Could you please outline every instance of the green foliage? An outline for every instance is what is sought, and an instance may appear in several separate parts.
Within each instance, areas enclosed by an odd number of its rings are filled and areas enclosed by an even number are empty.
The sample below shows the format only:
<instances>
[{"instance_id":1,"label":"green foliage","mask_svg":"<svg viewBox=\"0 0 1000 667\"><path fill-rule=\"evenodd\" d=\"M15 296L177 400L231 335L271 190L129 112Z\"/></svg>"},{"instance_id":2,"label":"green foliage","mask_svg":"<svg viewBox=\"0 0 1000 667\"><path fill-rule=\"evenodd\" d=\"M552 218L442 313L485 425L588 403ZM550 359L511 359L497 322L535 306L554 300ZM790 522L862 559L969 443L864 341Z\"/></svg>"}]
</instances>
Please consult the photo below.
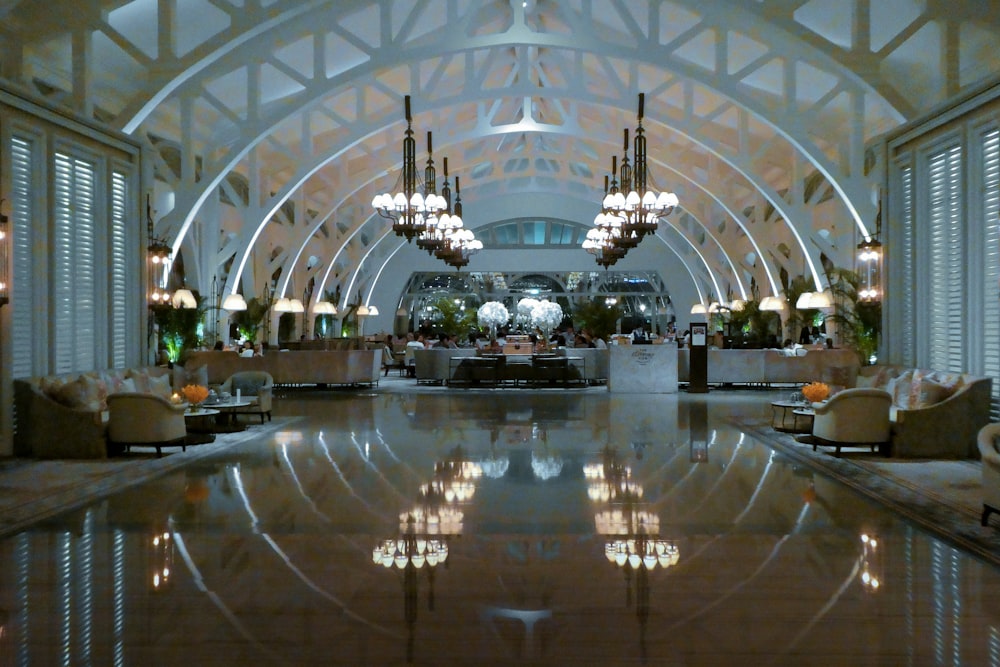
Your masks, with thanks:
<instances>
[{"instance_id":1,"label":"green foliage","mask_svg":"<svg viewBox=\"0 0 1000 667\"><path fill-rule=\"evenodd\" d=\"M572 312L573 321L578 330L585 328L589 330L593 336L607 340L616 330L617 323L624 315L623 309L617 305L608 305L603 297L593 297L588 301L579 303Z\"/></svg>"},{"instance_id":2,"label":"green foliage","mask_svg":"<svg viewBox=\"0 0 1000 667\"><path fill-rule=\"evenodd\" d=\"M750 299L746 301L742 310L732 311L729 316L730 330L736 332L742 332L743 342L747 347L756 348L764 347L772 343L771 336L776 334L781 335L778 330L779 316L774 311L761 311L759 301Z\"/></svg>"},{"instance_id":3,"label":"green foliage","mask_svg":"<svg viewBox=\"0 0 1000 667\"><path fill-rule=\"evenodd\" d=\"M432 305L441 316L435 318L433 323L435 330L453 335L463 335L476 328L476 311L468 309L462 310L460 304L456 304L453 299L443 297L436 300Z\"/></svg>"},{"instance_id":4,"label":"green foliage","mask_svg":"<svg viewBox=\"0 0 1000 667\"><path fill-rule=\"evenodd\" d=\"M154 313L154 318L159 330L159 338L162 346L167 352L169 360L173 363L179 361L184 351L188 349L193 349L199 345L198 328L206 311L203 306L192 309L186 309L169 307L156 309Z\"/></svg>"},{"instance_id":5,"label":"green foliage","mask_svg":"<svg viewBox=\"0 0 1000 667\"><path fill-rule=\"evenodd\" d=\"M280 315L278 322L278 340L283 342L291 340L294 336L296 328L296 319L297 315L295 313L285 312Z\"/></svg>"},{"instance_id":6,"label":"green foliage","mask_svg":"<svg viewBox=\"0 0 1000 667\"><path fill-rule=\"evenodd\" d=\"M269 301L253 297L247 300L247 306L246 310L233 312L231 316L231 321L235 325L240 336L248 340L253 344L256 340L260 325L267 313L270 307Z\"/></svg>"},{"instance_id":7,"label":"green foliage","mask_svg":"<svg viewBox=\"0 0 1000 667\"><path fill-rule=\"evenodd\" d=\"M830 289L834 303L834 313L828 318L837 324L839 336L844 345L855 349L862 365L869 365L872 357L877 353L881 326L881 303L864 303L858 301L858 288L861 280L856 271L842 269L835 269L830 276Z\"/></svg>"},{"instance_id":8,"label":"green foliage","mask_svg":"<svg viewBox=\"0 0 1000 667\"><path fill-rule=\"evenodd\" d=\"M788 315L785 326L788 333L787 337L798 343L800 332L803 326L813 327L817 316L823 317L821 311L814 309L806 309L800 310L795 307L799 298L803 293L815 291L815 285L810 279L804 276L798 276L790 281L785 290L788 306Z\"/></svg>"}]
</instances>

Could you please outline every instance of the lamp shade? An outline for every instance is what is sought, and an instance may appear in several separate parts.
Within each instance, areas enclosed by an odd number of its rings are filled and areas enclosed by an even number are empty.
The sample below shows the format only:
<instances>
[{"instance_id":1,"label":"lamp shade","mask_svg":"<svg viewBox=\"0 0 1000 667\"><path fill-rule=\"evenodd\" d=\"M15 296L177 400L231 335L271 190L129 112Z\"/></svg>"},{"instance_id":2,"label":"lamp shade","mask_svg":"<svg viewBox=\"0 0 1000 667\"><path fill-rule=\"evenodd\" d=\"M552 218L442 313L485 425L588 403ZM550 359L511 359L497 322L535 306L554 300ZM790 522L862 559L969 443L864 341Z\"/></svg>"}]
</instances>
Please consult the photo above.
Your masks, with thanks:
<instances>
[{"instance_id":1,"label":"lamp shade","mask_svg":"<svg viewBox=\"0 0 1000 667\"><path fill-rule=\"evenodd\" d=\"M304 306L301 300L297 299L289 299L289 312L296 313L304 313Z\"/></svg>"},{"instance_id":2,"label":"lamp shade","mask_svg":"<svg viewBox=\"0 0 1000 667\"><path fill-rule=\"evenodd\" d=\"M247 305L243 296L237 293L229 293L223 300L221 308L230 311L242 311L247 309Z\"/></svg>"},{"instance_id":3,"label":"lamp shade","mask_svg":"<svg viewBox=\"0 0 1000 667\"><path fill-rule=\"evenodd\" d=\"M813 293L811 301L811 307L818 309L828 309L833 307L833 301L831 293L827 290Z\"/></svg>"},{"instance_id":4,"label":"lamp shade","mask_svg":"<svg viewBox=\"0 0 1000 667\"><path fill-rule=\"evenodd\" d=\"M369 309L369 316L377 316L379 315L379 311L377 307L378 306L370 306Z\"/></svg>"},{"instance_id":5,"label":"lamp shade","mask_svg":"<svg viewBox=\"0 0 1000 667\"><path fill-rule=\"evenodd\" d=\"M285 297L280 297L273 303L272 310L275 312L283 313L286 312L291 312L291 300Z\"/></svg>"},{"instance_id":6,"label":"lamp shade","mask_svg":"<svg viewBox=\"0 0 1000 667\"><path fill-rule=\"evenodd\" d=\"M319 315L333 315L337 313L336 307L331 302L325 301L318 301L312 307L312 313Z\"/></svg>"},{"instance_id":7,"label":"lamp shade","mask_svg":"<svg viewBox=\"0 0 1000 667\"><path fill-rule=\"evenodd\" d=\"M785 301L783 297L779 296L769 296L762 299L759 308L762 311L766 311L775 312L784 310L785 306Z\"/></svg>"},{"instance_id":8,"label":"lamp shade","mask_svg":"<svg viewBox=\"0 0 1000 667\"><path fill-rule=\"evenodd\" d=\"M800 294L796 302L796 309L806 309L815 308L812 304L813 296L813 292L804 292Z\"/></svg>"},{"instance_id":9,"label":"lamp shade","mask_svg":"<svg viewBox=\"0 0 1000 667\"><path fill-rule=\"evenodd\" d=\"M699 314L705 314L709 311L704 304L700 303L696 303L691 307L690 314L694 315Z\"/></svg>"},{"instance_id":10,"label":"lamp shade","mask_svg":"<svg viewBox=\"0 0 1000 667\"><path fill-rule=\"evenodd\" d=\"M172 304L174 308L191 309L197 308L197 301L192 292L189 289L183 288L175 292L172 298Z\"/></svg>"},{"instance_id":11,"label":"lamp shade","mask_svg":"<svg viewBox=\"0 0 1000 667\"><path fill-rule=\"evenodd\" d=\"M367 305L362 304L358 306L356 311L356 315L360 317L366 317L371 313Z\"/></svg>"}]
</instances>

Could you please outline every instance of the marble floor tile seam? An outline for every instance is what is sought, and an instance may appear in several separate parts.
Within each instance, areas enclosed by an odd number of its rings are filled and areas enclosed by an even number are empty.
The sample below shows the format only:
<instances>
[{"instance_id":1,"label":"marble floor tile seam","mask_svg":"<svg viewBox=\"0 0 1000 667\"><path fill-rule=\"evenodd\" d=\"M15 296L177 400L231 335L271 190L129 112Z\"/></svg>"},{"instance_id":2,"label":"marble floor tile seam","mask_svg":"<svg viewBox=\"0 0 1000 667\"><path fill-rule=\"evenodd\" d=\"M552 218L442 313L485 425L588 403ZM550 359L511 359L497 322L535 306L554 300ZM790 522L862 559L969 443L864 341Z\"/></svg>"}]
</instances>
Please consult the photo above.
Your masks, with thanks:
<instances>
[{"instance_id":1,"label":"marble floor tile seam","mask_svg":"<svg viewBox=\"0 0 1000 667\"><path fill-rule=\"evenodd\" d=\"M250 425L245 431L218 435L215 442L188 447L186 451L172 452L161 457L142 453L106 459L99 462L18 459L18 465L6 465L0 468L0 538L6 537L59 514L83 507L115 493L149 481L201 461L238 446L251 438L256 438L286 427L300 418L284 417L262 425ZM91 466L95 473L67 482L67 476L74 467L79 468L81 464ZM35 484L25 484L25 478L32 480Z\"/></svg>"},{"instance_id":2,"label":"marble floor tile seam","mask_svg":"<svg viewBox=\"0 0 1000 667\"><path fill-rule=\"evenodd\" d=\"M889 508L909 522L961 549L996 566L1000 566L1000 530L992 526L984 527L980 525L980 510L961 503L895 474L889 474L873 460L866 461L848 456L836 457L820 448L813 452L811 444L797 442L793 436L775 431L767 424L734 419L730 422L780 452L852 488L864 496ZM927 461L922 464L931 468L940 462Z\"/></svg>"}]
</instances>

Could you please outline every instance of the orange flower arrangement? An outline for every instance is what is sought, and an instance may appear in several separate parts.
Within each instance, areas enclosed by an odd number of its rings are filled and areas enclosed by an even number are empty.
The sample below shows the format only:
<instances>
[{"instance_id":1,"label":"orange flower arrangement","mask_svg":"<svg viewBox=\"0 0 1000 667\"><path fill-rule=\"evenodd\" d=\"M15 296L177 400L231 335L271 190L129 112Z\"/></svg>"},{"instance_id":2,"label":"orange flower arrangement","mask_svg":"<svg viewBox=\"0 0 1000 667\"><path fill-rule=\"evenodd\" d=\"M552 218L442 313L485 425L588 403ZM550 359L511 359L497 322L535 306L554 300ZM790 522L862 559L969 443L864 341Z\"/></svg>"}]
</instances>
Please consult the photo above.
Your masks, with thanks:
<instances>
[{"instance_id":1,"label":"orange flower arrangement","mask_svg":"<svg viewBox=\"0 0 1000 667\"><path fill-rule=\"evenodd\" d=\"M181 390L182 394L187 401L193 405L199 405L207 399L209 392L207 387L199 385L185 385Z\"/></svg>"},{"instance_id":2,"label":"orange flower arrangement","mask_svg":"<svg viewBox=\"0 0 1000 667\"><path fill-rule=\"evenodd\" d=\"M820 382L814 382L804 386L801 390L804 397L811 402L821 402L827 399L830 394L830 390L827 384Z\"/></svg>"}]
</instances>

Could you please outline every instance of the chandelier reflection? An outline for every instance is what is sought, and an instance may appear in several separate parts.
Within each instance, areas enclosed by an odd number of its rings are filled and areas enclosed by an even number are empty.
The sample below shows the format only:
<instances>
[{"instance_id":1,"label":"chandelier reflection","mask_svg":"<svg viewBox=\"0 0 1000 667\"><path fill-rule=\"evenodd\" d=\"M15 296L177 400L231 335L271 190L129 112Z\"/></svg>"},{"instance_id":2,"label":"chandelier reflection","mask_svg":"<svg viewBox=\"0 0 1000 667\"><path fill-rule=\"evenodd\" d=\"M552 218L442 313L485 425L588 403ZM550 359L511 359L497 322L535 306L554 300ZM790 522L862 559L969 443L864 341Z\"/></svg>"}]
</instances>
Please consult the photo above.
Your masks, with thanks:
<instances>
[{"instance_id":1,"label":"chandelier reflection","mask_svg":"<svg viewBox=\"0 0 1000 667\"><path fill-rule=\"evenodd\" d=\"M860 539L862 543L862 552L860 558L860 578L863 588L870 593L878 592L882 584L882 566L880 546L878 539L874 535L862 534Z\"/></svg>"},{"instance_id":2,"label":"chandelier reflection","mask_svg":"<svg viewBox=\"0 0 1000 667\"><path fill-rule=\"evenodd\" d=\"M149 544L151 570L150 585L153 592L161 592L167 589L172 582L171 578L174 553L174 545L170 531L157 531L151 536Z\"/></svg>"},{"instance_id":3,"label":"chandelier reflection","mask_svg":"<svg viewBox=\"0 0 1000 667\"><path fill-rule=\"evenodd\" d=\"M601 452L601 462L584 465L584 474L588 482L588 495L594 502L607 505L607 509L595 513L595 532L605 538L604 552L605 558L623 571L626 587L626 607L634 606L639 625L639 646L644 662L646 655L646 633L650 610L650 574L658 568L664 570L678 563L680 551L675 541L661 537L659 516L642 504L643 488L632 479L632 470L620 459L616 450L608 446Z\"/></svg>"},{"instance_id":4,"label":"chandelier reflection","mask_svg":"<svg viewBox=\"0 0 1000 667\"><path fill-rule=\"evenodd\" d=\"M401 572L404 597L404 615L407 625L407 661L412 662L414 652L419 573L424 572L428 582L428 610L434 612L434 572L439 565L447 565L449 554L449 539L462 533L464 515L459 506L472 498L475 492L475 480L483 475L482 468L476 463L465 458L459 446L448 459L435 463L433 479L420 486L416 505L400 514L399 535L376 544L372 551L372 561L374 565Z\"/></svg>"}]
</instances>

